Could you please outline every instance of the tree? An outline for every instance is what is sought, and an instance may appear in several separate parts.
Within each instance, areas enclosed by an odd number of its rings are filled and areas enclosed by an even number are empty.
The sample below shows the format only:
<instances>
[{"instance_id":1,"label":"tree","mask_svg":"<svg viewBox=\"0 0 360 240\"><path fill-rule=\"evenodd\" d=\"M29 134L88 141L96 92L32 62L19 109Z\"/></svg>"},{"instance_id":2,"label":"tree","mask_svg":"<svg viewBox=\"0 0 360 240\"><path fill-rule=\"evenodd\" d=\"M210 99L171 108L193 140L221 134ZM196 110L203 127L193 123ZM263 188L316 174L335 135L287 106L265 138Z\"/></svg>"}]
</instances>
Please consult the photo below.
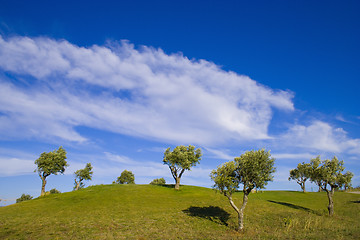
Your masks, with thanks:
<instances>
[{"instance_id":1,"label":"tree","mask_svg":"<svg viewBox=\"0 0 360 240\"><path fill-rule=\"evenodd\" d=\"M177 146L171 153L170 148L170 146L164 153L163 163L169 166L169 168L173 177L175 181L175 189L179 191L180 184L180 180L185 170L189 170L198 163L201 159L202 154L201 153L201 148L195 149L195 147L191 145L187 147L182 145L181 146Z\"/></svg>"},{"instance_id":2,"label":"tree","mask_svg":"<svg viewBox=\"0 0 360 240\"><path fill-rule=\"evenodd\" d=\"M19 203L23 201L31 200L33 197L27 194L22 194L20 198L16 199L16 203Z\"/></svg>"},{"instance_id":3,"label":"tree","mask_svg":"<svg viewBox=\"0 0 360 240\"><path fill-rule=\"evenodd\" d=\"M60 146L58 150L46 153L47 152L43 152L37 160L35 160L35 164L37 165L37 169L34 170L34 172L38 172L39 176L40 177L42 181L41 196L45 195L45 186L47 181L46 180L47 177L52 174L56 175L59 173L64 173L65 169L68 165L66 161L66 150L61 147Z\"/></svg>"},{"instance_id":4,"label":"tree","mask_svg":"<svg viewBox=\"0 0 360 240\"><path fill-rule=\"evenodd\" d=\"M155 179L151 182L149 183L152 185L165 185L166 183L165 179L163 178L157 178L159 179Z\"/></svg>"},{"instance_id":5,"label":"tree","mask_svg":"<svg viewBox=\"0 0 360 240\"><path fill-rule=\"evenodd\" d=\"M304 163L299 163L297 166L297 168L290 170L290 177L288 178L289 182L291 180L295 180L300 186L303 192L306 192L305 186L305 182L310 178L311 172L311 165L308 163L306 163L302 162Z\"/></svg>"},{"instance_id":6,"label":"tree","mask_svg":"<svg viewBox=\"0 0 360 240\"><path fill-rule=\"evenodd\" d=\"M93 173L91 163L87 163L84 169L76 170L78 171L74 172L75 176L75 183L74 190L77 190L84 187L84 183L81 181L86 180L90 180L92 179L92 175Z\"/></svg>"},{"instance_id":7,"label":"tree","mask_svg":"<svg viewBox=\"0 0 360 240\"><path fill-rule=\"evenodd\" d=\"M318 183L322 190L324 190L327 194L329 204L328 205L328 211L330 216L333 216L334 212L334 205L333 198L335 190L351 183L351 179L353 175L350 171L345 174L341 174L344 170L344 162L339 160L335 155L331 160L328 159L321 161L321 163L314 171L311 177L311 180ZM316 161L321 160L319 156L314 160Z\"/></svg>"},{"instance_id":8,"label":"tree","mask_svg":"<svg viewBox=\"0 0 360 240\"><path fill-rule=\"evenodd\" d=\"M135 184L135 179L134 174L130 171L124 170L118 178L117 177L116 183L123 184Z\"/></svg>"},{"instance_id":9,"label":"tree","mask_svg":"<svg viewBox=\"0 0 360 240\"><path fill-rule=\"evenodd\" d=\"M263 149L255 151L255 150L246 152L239 157L237 157L232 161L227 162L218 167L217 169L212 171L210 175L215 184L214 183L214 188L218 190L227 197L231 205L238 214L238 230L243 230L244 226L244 210L248 200L248 196L251 192L252 189L260 189L265 187L269 181L274 180L272 175L275 171L274 163L275 159L271 158L270 151L267 152ZM231 195L238 189L241 183L243 186L243 201L242 205L239 209L234 202Z\"/></svg>"}]
</instances>

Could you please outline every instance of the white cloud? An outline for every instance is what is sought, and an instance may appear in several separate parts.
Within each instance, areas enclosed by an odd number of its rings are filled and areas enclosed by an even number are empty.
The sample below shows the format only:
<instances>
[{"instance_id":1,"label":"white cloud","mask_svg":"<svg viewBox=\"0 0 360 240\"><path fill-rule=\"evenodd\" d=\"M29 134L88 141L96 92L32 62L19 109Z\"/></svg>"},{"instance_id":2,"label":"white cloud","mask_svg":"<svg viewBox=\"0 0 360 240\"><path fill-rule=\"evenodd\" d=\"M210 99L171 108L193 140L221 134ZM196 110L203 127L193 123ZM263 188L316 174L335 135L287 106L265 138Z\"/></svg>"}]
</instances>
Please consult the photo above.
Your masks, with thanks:
<instances>
[{"instance_id":1,"label":"white cloud","mask_svg":"<svg viewBox=\"0 0 360 240\"><path fill-rule=\"evenodd\" d=\"M1 165L0 172L0 176L14 176L28 174L34 174L34 170L36 169L36 165L34 164L34 160L30 160L24 159L14 158L0 157L0 167Z\"/></svg>"},{"instance_id":2,"label":"white cloud","mask_svg":"<svg viewBox=\"0 0 360 240\"><path fill-rule=\"evenodd\" d=\"M3 138L54 138L72 141L82 142L87 140L73 129L77 126L84 126L101 129L123 134L179 143L212 144L235 140L268 139L268 126L272 117L272 108L293 111L292 93L284 91L275 91L259 84L248 77L224 71L214 64L204 60L197 61L188 59L180 54L167 55L160 49L145 47L138 49L126 42L111 45L107 47L95 45L89 48L79 47L64 40L58 41L47 38L35 38L19 37L4 39L0 37L0 69L13 75L17 82L21 80L23 85L14 83L4 77L0 78L0 123Z\"/></svg>"},{"instance_id":3,"label":"white cloud","mask_svg":"<svg viewBox=\"0 0 360 240\"><path fill-rule=\"evenodd\" d=\"M282 136L282 140L287 143L284 145L288 146L292 145L309 149L334 153L341 153L346 151L352 154L360 154L360 139L352 139L348 137L347 132L340 128L334 128L329 124L325 122L319 121L313 121L309 126L301 125L296 125L292 126L286 134Z\"/></svg>"},{"instance_id":4,"label":"white cloud","mask_svg":"<svg viewBox=\"0 0 360 240\"><path fill-rule=\"evenodd\" d=\"M210 148L205 148L205 150L213 155L214 156L209 156L212 158L217 158L225 160L233 160L234 158L234 156L229 155L226 150L222 150Z\"/></svg>"},{"instance_id":5,"label":"white cloud","mask_svg":"<svg viewBox=\"0 0 360 240\"><path fill-rule=\"evenodd\" d=\"M289 159L306 160L310 160L311 158L315 158L317 155L312 154L308 153L279 153L277 154L272 154L272 158L273 157L276 159Z\"/></svg>"}]
</instances>

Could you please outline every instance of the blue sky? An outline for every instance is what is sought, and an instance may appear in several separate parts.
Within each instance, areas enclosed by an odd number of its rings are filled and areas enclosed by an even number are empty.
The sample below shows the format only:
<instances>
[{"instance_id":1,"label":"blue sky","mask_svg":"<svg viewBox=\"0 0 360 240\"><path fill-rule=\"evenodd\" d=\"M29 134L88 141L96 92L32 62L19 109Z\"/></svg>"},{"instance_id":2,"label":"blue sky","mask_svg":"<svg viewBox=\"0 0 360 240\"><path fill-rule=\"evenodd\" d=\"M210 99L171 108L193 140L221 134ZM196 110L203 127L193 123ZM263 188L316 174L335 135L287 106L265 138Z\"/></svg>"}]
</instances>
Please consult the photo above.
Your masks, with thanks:
<instances>
[{"instance_id":1,"label":"blue sky","mask_svg":"<svg viewBox=\"0 0 360 240\"><path fill-rule=\"evenodd\" d=\"M40 195L41 181L35 170L34 162L42 152L49 152L62 146L67 150L69 167L63 175L48 177L47 191L55 187L63 192L72 190L74 177L73 172L91 162L94 167L93 181L85 184L110 184L125 169L135 172L135 183L146 184L155 178L164 177L169 184L173 182L169 169L162 164L163 152L168 147L192 144L203 149L202 163L184 175L180 183L211 187L209 172L224 162L230 160L248 150L263 148L269 149L276 160L275 180L266 189L299 190L299 185L287 180L289 171L299 163L320 155L324 159L335 155L344 160L346 169L354 173L353 185L360 186L360 112L359 108L360 72L360 5L358 1L130 1L15 1L1 0L0 16L0 197L2 205L11 203L24 192L36 196ZM308 191L317 189L312 185L308 184Z\"/></svg>"}]
</instances>

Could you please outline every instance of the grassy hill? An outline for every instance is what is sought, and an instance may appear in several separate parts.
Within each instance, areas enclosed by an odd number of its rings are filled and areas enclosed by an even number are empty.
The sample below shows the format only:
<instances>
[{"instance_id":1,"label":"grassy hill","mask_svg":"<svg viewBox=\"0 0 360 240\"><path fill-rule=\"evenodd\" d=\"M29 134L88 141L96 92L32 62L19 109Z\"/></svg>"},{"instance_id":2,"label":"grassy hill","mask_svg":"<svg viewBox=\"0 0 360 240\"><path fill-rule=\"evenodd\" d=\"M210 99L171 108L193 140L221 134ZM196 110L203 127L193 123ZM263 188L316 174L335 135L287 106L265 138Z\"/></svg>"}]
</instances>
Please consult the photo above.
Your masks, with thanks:
<instances>
[{"instance_id":1,"label":"grassy hill","mask_svg":"<svg viewBox=\"0 0 360 240\"><path fill-rule=\"evenodd\" d=\"M236 215L225 197L211 189L191 186L182 186L179 192L168 186L140 185L115 185L92 186L78 191L52 195L0 208L0 239L360 239L360 195L340 192L335 193L335 216L331 218L327 216L327 198L325 193L306 193L282 191L272 191L250 194L249 202L245 211L245 230L242 234L235 231ZM242 200L242 193L236 193L234 197L237 204Z\"/></svg>"}]
</instances>

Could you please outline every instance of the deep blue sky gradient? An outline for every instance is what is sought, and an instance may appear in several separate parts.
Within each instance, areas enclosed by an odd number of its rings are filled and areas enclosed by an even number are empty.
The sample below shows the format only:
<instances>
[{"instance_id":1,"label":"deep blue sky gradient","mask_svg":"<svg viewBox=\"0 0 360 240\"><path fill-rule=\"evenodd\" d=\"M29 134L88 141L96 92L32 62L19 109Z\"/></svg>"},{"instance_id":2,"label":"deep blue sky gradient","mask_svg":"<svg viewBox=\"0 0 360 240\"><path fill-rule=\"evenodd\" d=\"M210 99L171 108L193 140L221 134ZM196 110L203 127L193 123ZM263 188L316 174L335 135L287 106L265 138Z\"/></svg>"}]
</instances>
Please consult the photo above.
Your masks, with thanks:
<instances>
[{"instance_id":1,"label":"deep blue sky gradient","mask_svg":"<svg viewBox=\"0 0 360 240\"><path fill-rule=\"evenodd\" d=\"M348 138L360 139L360 66L360 1L186 1L32 1L0 0L0 33L5 39L13 36L44 37L55 39L63 39L78 46L89 47L95 44L100 46L126 39L138 48L143 45L162 49L166 54L180 53L190 59L204 59L220 66L224 70L247 76L261 84L273 89L290 90L294 95L293 101L296 111L291 114L275 109L269 130L269 134L276 134L287 129L290 124L300 122L307 125L314 120L321 120L343 129L348 133ZM126 136L80 126L76 128L80 134L90 139L98 147L92 148L83 145L67 146L71 154L110 152L120 153L141 162L147 158L162 160L162 153L144 152L138 149L172 145L165 142L133 136ZM18 149L38 155L46 149L53 149L60 141L48 142L36 139L1 139L0 147ZM2 191L10 191L2 198L15 198L28 190L19 183L31 177L25 176L0 177ZM297 184L272 183L271 189L297 189ZM352 171L359 175L359 166L360 156L351 161ZM236 149L245 150L237 143L233 142L229 144L229 154L236 154ZM209 168L215 168L220 162L210 158L204 165ZM290 164L281 159L278 164L285 166L296 166L296 160ZM30 186L40 191L40 180L31 178L38 186ZM8 72L1 71L2 76L6 75L8 80L14 77ZM263 141L252 145L256 147L268 146ZM37 190L29 191L35 196ZM9 183L16 182L16 187ZM360 178L354 182L359 184ZM62 191L70 191L68 187Z\"/></svg>"}]
</instances>

